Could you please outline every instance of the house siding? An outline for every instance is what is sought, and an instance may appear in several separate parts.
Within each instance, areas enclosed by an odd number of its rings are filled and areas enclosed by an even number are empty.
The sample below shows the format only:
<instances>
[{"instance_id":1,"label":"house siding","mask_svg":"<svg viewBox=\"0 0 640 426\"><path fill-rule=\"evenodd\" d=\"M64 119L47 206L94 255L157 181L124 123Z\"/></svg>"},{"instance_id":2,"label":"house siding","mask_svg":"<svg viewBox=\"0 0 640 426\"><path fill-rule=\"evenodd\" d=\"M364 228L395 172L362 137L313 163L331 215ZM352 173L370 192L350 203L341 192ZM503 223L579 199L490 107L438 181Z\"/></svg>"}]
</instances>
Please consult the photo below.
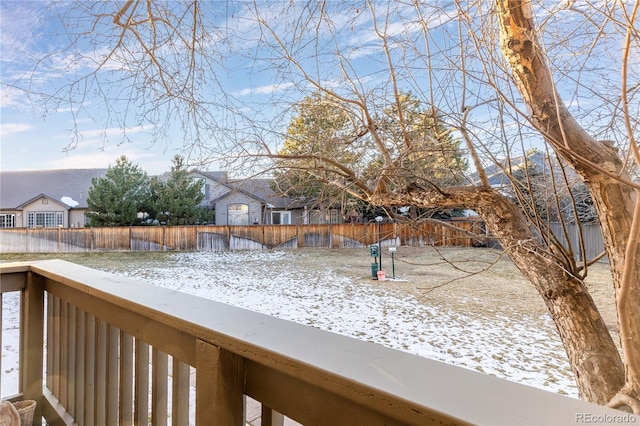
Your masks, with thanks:
<instances>
[{"instance_id":1,"label":"house siding","mask_svg":"<svg viewBox=\"0 0 640 426\"><path fill-rule=\"evenodd\" d=\"M87 224L86 214L87 210L85 209L73 209L69 211L69 222L68 227L75 228L84 228Z\"/></svg>"},{"instance_id":2,"label":"house siding","mask_svg":"<svg viewBox=\"0 0 640 426\"><path fill-rule=\"evenodd\" d=\"M68 213L69 209L63 205L47 197L41 197L23 206L22 211L22 220L21 227L29 227L28 218L30 213L62 213L63 222L62 227L69 227L69 222Z\"/></svg>"},{"instance_id":3,"label":"house siding","mask_svg":"<svg viewBox=\"0 0 640 426\"><path fill-rule=\"evenodd\" d=\"M228 209L229 205L234 204L246 204L249 208L248 216L249 224L255 224L253 223L261 224L263 223L262 212L262 204L259 200L250 198L244 194L237 192L231 192L230 194L216 201L215 208L215 223L218 225L228 225L229 220Z\"/></svg>"}]
</instances>

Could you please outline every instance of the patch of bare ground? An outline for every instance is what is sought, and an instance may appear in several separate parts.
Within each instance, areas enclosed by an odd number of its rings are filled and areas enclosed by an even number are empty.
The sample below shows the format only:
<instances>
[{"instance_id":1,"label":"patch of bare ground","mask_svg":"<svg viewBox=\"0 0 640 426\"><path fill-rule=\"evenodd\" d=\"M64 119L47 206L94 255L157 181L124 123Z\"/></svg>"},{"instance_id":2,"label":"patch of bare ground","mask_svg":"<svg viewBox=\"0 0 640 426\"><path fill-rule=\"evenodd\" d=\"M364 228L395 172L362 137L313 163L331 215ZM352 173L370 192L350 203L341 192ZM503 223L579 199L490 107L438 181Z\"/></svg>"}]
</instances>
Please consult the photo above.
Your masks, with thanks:
<instances>
[{"instance_id":1,"label":"patch of bare ground","mask_svg":"<svg viewBox=\"0 0 640 426\"><path fill-rule=\"evenodd\" d=\"M498 250L482 248L428 247L410 247L398 246L394 259L396 280L392 279L392 259L387 248L383 246L382 265L388 280L375 282L387 288L412 294L427 305L436 305L456 311L472 311L489 315L518 313L538 316L548 313L544 303L533 286L522 274L505 254ZM372 281L371 265L376 259L370 256L367 248L361 249L305 250L309 257L339 273L354 279ZM610 330L616 335L618 330L612 281L608 264L599 262L589 267L586 283L593 298Z\"/></svg>"}]
</instances>

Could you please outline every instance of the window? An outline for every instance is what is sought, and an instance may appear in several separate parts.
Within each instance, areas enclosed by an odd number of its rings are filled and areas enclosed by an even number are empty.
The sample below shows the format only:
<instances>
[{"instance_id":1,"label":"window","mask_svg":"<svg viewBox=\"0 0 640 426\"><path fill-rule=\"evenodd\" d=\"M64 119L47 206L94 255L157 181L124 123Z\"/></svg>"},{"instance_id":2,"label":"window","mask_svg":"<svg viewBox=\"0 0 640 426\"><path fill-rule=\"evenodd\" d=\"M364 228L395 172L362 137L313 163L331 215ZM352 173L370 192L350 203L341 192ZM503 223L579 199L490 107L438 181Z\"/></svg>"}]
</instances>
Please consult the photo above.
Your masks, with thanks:
<instances>
[{"instance_id":1,"label":"window","mask_svg":"<svg viewBox=\"0 0 640 426\"><path fill-rule=\"evenodd\" d=\"M339 210L335 209L331 209L327 210L313 210L309 211L309 222L313 224L320 224L341 223L340 214Z\"/></svg>"},{"instance_id":2,"label":"window","mask_svg":"<svg viewBox=\"0 0 640 426\"><path fill-rule=\"evenodd\" d=\"M27 226L30 228L35 228L39 227L46 228L53 228L61 226L64 224L63 217L64 217L62 212L28 212L27 217Z\"/></svg>"},{"instance_id":3,"label":"window","mask_svg":"<svg viewBox=\"0 0 640 426\"><path fill-rule=\"evenodd\" d=\"M0 228L14 228L15 226L15 214L0 214Z\"/></svg>"},{"instance_id":4,"label":"window","mask_svg":"<svg viewBox=\"0 0 640 426\"><path fill-rule=\"evenodd\" d=\"M249 225L249 205L237 203L228 205L228 225L238 226L245 225Z\"/></svg>"},{"instance_id":5,"label":"window","mask_svg":"<svg viewBox=\"0 0 640 426\"><path fill-rule=\"evenodd\" d=\"M271 223L275 225L287 225L291 224L291 212L287 211L278 211L276 212L272 212L271 215Z\"/></svg>"}]
</instances>

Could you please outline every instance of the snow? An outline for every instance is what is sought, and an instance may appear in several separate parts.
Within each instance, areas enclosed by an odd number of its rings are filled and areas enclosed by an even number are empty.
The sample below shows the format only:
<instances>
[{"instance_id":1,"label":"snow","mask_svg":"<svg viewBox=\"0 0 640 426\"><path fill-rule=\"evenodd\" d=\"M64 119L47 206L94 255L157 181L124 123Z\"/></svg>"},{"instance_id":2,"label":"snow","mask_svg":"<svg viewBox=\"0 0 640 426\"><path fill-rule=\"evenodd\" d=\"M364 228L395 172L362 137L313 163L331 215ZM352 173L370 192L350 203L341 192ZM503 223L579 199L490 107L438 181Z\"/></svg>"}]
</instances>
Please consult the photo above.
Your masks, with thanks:
<instances>
[{"instance_id":1,"label":"snow","mask_svg":"<svg viewBox=\"0 0 640 426\"><path fill-rule=\"evenodd\" d=\"M72 198L68 196L63 196L61 199L61 201L70 207L75 207L80 204Z\"/></svg>"},{"instance_id":2,"label":"snow","mask_svg":"<svg viewBox=\"0 0 640 426\"><path fill-rule=\"evenodd\" d=\"M436 360L486 373L509 380L578 398L577 389L562 346L549 316L531 317L516 312L511 316L495 314L453 311L441 306L429 306L405 292L388 289L369 281L338 275L328 264L321 269L295 269L290 266L289 256L300 255L290 251L231 251L219 252L176 253L161 262L128 262L125 268L107 264L102 269L125 276L292 321L368 341ZM17 380L17 374L9 370L17 358L17 339L7 342L7 330L18 330L5 316L2 366L3 396L7 380ZM5 295L5 308L15 309L16 303L8 303Z\"/></svg>"},{"instance_id":3,"label":"snow","mask_svg":"<svg viewBox=\"0 0 640 426\"><path fill-rule=\"evenodd\" d=\"M237 252L204 252L176 254L171 262L131 269L119 273L164 287L187 292L202 297L391 347L400 350L577 398L578 394L572 374L561 343L551 319L546 315L538 317L528 317L515 312L512 317L500 316L488 317L472 312L456 312L435 306L428 306L404 292L389 290L370 281L364 281L337 275L327 265L323 271L292 269L286 259L292 252L273 251Z\"/></svg>"}]
</instances>

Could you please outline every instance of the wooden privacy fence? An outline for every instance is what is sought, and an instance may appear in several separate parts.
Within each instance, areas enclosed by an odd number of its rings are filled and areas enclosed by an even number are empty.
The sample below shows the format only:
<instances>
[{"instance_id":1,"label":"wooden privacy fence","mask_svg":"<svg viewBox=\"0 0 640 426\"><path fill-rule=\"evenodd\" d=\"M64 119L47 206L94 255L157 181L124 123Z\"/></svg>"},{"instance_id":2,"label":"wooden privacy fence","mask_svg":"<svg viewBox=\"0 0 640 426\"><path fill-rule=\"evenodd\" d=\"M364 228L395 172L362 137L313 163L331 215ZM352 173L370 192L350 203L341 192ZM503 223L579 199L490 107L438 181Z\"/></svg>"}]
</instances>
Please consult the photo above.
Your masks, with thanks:
<instances>
[{"instance_id":1,"label":"wooden privacy fence","mask_svg":"<svg viewBox=\"0 0 640 426\"><path fill-rule=\"evenodd\" d=\"M0 253L26 253L106 251L213 251L233 249L298 248L306 247L317 248L363 247L379 242L385 246L397 245L420 246L430 245L467 247L479 244L480 240L469 233L484 234L482 222L467 222L461 221L449 226L429 223L417 224L395 224L391 223L377 224L301 225L207 226L141 227L79 228L25 228L0 230ZM458 232L453 226L463 230Z\"/></svg>"}]
</instances>

